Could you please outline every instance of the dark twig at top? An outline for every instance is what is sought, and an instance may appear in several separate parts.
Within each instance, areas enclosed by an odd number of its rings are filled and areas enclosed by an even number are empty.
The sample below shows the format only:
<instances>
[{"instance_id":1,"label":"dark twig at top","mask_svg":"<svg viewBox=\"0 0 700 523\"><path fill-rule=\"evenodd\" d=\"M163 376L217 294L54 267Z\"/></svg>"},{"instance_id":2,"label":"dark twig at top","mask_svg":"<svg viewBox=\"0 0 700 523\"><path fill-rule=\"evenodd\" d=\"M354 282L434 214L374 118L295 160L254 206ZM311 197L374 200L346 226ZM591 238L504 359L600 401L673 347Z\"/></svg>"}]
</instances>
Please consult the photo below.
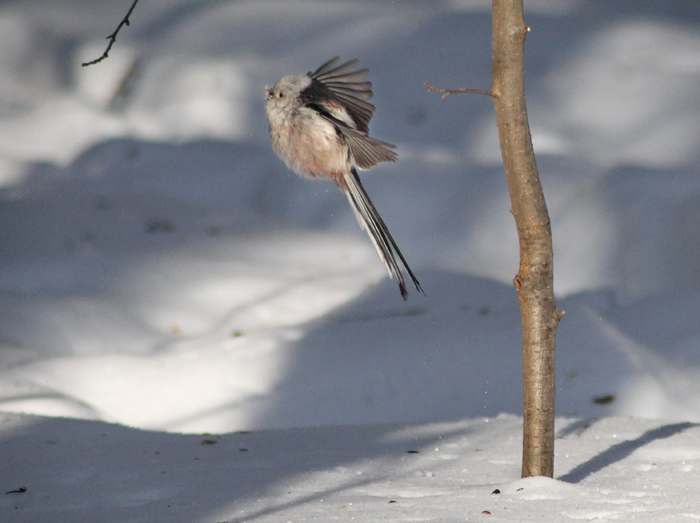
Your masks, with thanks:
<instances>
[{"instance_id":1,"label":"dark twig at top","mask_svg":"<svg viewBox=\"0 0 700 523\"><path fill-rule=\"evenodd\" d=\"M139 0L135 0L131 6L126 15L119 24L113 33L106 37L109 42L107 47L103 54L98 58L94 60L80 64L84 67L99 63L100 62L107 58L112 47L116 40L117 35L123 26L130 26L130 21L129 19L137 4Z\"/></svg>"}]
</instances>

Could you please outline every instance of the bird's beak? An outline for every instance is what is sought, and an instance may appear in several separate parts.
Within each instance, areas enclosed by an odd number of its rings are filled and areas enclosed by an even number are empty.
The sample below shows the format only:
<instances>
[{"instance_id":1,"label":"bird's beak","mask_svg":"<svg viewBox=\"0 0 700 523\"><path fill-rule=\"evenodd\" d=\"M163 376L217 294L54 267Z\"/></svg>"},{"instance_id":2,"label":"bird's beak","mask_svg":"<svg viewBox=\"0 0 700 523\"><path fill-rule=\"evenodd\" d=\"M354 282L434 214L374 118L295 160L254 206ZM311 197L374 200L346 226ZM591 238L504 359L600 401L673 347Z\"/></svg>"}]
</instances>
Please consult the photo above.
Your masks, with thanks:
<instances>
[{"instance_id":1,"label":"bird's beak","mask_svg":"<svg viewBox=\"0 0 700 523\"><path fill-rule=\"evenodd\" d=\"M264 84L264 89L266 93L266 97L269 101L270 98L272 98L273 93L271 88L266 84L265 86Z\"/></svg>"}]
</instances>

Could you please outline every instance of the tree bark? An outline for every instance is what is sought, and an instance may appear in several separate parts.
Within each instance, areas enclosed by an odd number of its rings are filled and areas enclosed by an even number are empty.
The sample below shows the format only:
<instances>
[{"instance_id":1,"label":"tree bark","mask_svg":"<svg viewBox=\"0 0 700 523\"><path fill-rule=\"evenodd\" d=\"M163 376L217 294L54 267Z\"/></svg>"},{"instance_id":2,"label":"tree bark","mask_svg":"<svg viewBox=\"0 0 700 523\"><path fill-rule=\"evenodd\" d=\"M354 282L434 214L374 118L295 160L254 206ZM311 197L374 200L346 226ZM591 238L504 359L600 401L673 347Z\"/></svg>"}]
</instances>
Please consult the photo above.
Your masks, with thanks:
<instances>
[{"instance_id":1,"label":"tree bark","mask_svg":"<svg viewBox=\"0 0 700 523\"><path fill-rule=\"evenodd\" d=\"M513 283L518 291L522 320L523 342L524 409L522 478L537 475L553 477L555 396L555 339L557 326L562 314L556 307L553 291L553 256L550 221L536 165L527 116L524 85L524 42L529 29L524 23L522 0L493 0L493 86L492 90L501 149L514 218L518 232L520 251L520 266Z\"/></svg>"}]
</instances>

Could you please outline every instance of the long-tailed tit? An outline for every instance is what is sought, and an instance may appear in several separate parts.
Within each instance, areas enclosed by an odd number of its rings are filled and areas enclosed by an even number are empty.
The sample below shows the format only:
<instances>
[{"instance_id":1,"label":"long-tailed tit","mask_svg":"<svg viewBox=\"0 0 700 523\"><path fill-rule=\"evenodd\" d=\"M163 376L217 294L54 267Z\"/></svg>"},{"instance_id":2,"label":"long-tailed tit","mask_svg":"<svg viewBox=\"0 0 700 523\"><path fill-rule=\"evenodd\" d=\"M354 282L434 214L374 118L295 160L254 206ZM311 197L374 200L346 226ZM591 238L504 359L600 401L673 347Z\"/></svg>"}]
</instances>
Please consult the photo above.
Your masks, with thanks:
<instances>
[{"instance_id":1,"label":"long-tailed tit","mask_svg":"<svg viewBox=\"0 0 700 523\"><path fill-rule=\"evenodd\" d=\"M281 78L271 90L266 84L265 89L267 94L266 111L273 149L287 165L297 173L310 178L332 179L346 195L360 224L368 233L391 278L396 277L403 300L408 297L405 281L394 254L396 254L417 290L423 292L421 286L409 267L385 224L362 186L356 169L365 170L381 162L393 162L397 160L395 146L368 136L368 125L375 109L368 101L373 95L371 82L365 80L369 73L367 69L358 69L358 59L339 65L340 57L335 57L307 75L292 75Z\"/></svg>"}]
</instances>

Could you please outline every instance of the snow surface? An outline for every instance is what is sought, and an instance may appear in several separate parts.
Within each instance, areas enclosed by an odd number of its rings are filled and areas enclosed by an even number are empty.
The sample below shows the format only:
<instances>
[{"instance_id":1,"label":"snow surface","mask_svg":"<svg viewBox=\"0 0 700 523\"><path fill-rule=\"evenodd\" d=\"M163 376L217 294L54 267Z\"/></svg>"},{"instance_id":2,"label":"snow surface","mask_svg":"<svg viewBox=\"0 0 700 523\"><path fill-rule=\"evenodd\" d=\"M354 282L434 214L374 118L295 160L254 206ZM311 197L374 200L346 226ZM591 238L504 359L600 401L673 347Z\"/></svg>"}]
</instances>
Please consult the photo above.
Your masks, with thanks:
<instances>
[{"instance_id":1,"label":"snow surface","mask_svg":"<svg viewBox=\"0 0 700 523\"><path fill-rule=\"evenodd\" d=\"M700 478L700 426L687 422L674 423L617 417L592 420L558 418L557 461L563 473L556 479L540 477L520 480L521 419L513 415L425 424L382 424L270 430L218 435L187 435L145 431L107 423L7 414L0 422L3 449L2 488L17 491L0 498L0 514L6 522L124 522L377 521L487 521L491 522L598 521L674 522L700 519L697 491Z\"/></svg>"},{"instance_id":2,"label":"snow surface","mask_svg":"<svg viewBox=\"0 0 700 523\"><path fill-rule=\"evenodd\" d=\"M166 521L199 522L336 520L673 521L700 519L698 464L700 459L700 233L700 3L676 1L524 0L530 32L526 48L529 119L553 226L557 304L567 312L558 331L556 479L520 479L521 401L519 309L511 280L517 270L517 240L500 160L492 104L485 96L454 96L443 100L422 85L490 87L490 2L485 0L405 1L241 1L141 0L106 62L84 69L79 63L97 57L131 1L8 0L0 4L0 411L0 488L0 521ZM426 292L404 303L337 188L296 178L274 155L267 140L263 88L285 74L307 72L335 54L359 58L371 71L377 109L371 134L398 145L400 161L363 174L364 183Z\"/></svg>"}]
</instances>

